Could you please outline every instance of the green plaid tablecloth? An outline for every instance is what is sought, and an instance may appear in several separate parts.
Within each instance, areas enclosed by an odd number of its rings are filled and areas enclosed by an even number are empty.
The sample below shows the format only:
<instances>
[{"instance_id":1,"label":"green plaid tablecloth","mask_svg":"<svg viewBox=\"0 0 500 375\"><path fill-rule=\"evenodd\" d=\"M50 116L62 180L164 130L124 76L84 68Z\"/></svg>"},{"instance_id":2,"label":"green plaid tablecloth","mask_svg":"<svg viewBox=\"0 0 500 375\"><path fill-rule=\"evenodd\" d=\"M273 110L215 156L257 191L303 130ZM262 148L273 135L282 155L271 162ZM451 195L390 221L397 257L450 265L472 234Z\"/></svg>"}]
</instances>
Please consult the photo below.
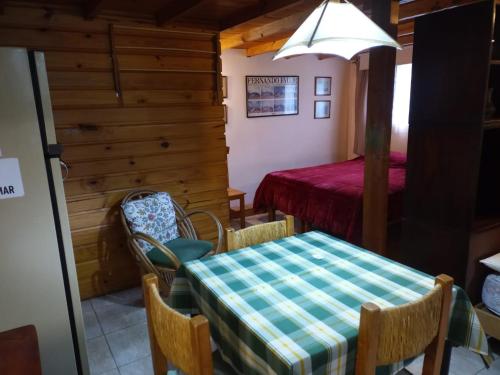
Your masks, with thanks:
<instances>
[{"instance_id":1,"label":"green plaid tablecloth","mask_svg":"<svg viewBox=\"0 0 500 375\"><path fill-rule=\"evenodd\" d=\"M369 300L383 307L403 304L418 299L434 287L434 279L430 276L318 231L314 231L279 240L187 263L174 284L169 303L184 312L192 312L190 295L194 296L197 305L210 322L211 333L226 360L241 374L354 374L360 306ZM453 343L488 356L488 344L472 305L462 289L453 287L453 302L448 339Z\"/></svg>"}]
</instances>

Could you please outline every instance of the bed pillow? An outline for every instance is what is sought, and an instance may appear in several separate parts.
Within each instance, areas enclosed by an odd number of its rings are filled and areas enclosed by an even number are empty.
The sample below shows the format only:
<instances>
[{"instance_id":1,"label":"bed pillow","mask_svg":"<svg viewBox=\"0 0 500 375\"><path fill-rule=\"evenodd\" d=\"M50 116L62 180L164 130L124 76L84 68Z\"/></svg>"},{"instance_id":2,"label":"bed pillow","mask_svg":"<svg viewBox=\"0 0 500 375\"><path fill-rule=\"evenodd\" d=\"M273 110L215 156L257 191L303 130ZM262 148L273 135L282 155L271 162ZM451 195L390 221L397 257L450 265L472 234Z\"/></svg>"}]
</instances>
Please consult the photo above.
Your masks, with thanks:
<instances>
[{"instance_id":1,"label":"bed pillow","mask_svg":"<svg viewBox=\"0 0 500 375\"><path fill-rule=\"evenodd\" d=\"M500 253L497 253L497 254L485 259L479 261L488 267L496 271L496 272L500 272Z\"/></svg>"},{"instance_id":2,"label":"bed pillow","mask_svg":"<svg viewBox=\"0 0 500 375\"><path fill-rule=\"evenodd\" d=\"M161 243L165 243L179 237L179 234L177 225L175 212L170 195L164 192L160 192L148 196L144 198L128 202L122 205L123 210L132 232L142 232L152 237ZM144 241L139 241L141 246L145 253L151 250L154 246Z\"/></svg>"}]
</instances>

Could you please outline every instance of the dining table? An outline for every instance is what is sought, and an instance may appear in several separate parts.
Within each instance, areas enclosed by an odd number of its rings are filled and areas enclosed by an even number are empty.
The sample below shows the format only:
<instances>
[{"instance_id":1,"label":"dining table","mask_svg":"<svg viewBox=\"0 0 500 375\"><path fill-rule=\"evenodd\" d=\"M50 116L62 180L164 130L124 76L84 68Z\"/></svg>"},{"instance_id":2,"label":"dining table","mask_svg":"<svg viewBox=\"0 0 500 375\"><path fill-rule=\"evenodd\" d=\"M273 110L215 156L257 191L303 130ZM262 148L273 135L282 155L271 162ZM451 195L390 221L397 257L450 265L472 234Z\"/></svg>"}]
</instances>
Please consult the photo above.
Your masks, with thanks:
<instances>
[{"instance_id":1,"label":"dining table","mask_svg":"<svg viewBox=\"0 0 500 375\"><path fill-rule=\"evenodd\" d=\"M434 287L434 277L319 231L313 231L185 263L179 270L168 298L169 305L184 313L201 313L208 319L212 338L217 344L222 356L238 374L354 374L361 305L366 302L372 302L383 308L405 304L419 299ZM489 358L490 354L487 339L468 296L460 287L454 285L447 342L455 346L461 346ZM378 369L378 373L390 373L404 366L400 363Z\"/></svg>"}]
</instances>

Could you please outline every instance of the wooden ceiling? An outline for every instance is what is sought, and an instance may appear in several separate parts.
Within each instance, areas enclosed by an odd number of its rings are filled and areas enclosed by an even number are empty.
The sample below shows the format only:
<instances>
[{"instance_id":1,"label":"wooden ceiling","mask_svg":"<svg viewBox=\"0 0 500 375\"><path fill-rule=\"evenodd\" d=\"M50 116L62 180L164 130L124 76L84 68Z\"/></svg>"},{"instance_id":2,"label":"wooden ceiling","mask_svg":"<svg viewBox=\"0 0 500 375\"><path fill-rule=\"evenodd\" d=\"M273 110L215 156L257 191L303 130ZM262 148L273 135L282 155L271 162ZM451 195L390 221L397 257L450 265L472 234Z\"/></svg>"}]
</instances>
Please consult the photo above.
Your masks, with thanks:
<instances>
[{"instance_id":1,"label":"wooden ceiling","mask_svg":"<svg viewBox=\"0 0 500 375\"><path fill-rule=\"evenodd\" d=\"M222 50L232 48L245 49L248 57L279 50L293 33L317 5L321 4L322 0L310 0L308 1L296 1L287 8L276 12L271 12L228 29L221 30L221 44ZM404 46L413 44L414 18L433 12L440 11L450 8L471 3L478 0L400 0L398 35L398 42ZM351 0L351 2L366 13L370 14L370 6L373 0Z\"/></svg>"},{"instance_id":2,"label":"wooden ceiling","mask_svg":"<svg viewBox=\"0 0 500 375\"><path fill-rule=\"evenodd\" d=\"M230 48L245 49L248 56L254 56L259 54L278 50L312 11L323 0L33 0L28 2L46 6L70 7L80 9L83 17L89 19L102 16L121 15L149 20L163 27L194 27L220 32L222 50ZM413 19L424 14L474 2L480 0L400 0L400 22L398 30L398 40L403 45L413 44ZM378 0L350 0L367 14L370 14L370 4ZM18 0L0 0L0 13L5 4L21 2Z\"/></svg>"}]
</instances>

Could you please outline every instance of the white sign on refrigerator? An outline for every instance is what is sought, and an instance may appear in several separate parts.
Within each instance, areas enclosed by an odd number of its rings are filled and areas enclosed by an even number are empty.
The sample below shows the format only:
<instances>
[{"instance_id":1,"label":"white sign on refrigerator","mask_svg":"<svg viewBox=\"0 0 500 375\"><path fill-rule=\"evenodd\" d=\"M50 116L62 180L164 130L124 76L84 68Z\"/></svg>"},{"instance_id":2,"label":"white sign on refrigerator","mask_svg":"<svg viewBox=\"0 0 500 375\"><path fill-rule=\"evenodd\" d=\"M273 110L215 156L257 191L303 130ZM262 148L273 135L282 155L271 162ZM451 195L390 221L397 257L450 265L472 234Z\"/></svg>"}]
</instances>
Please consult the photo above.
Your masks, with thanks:
<instances>
[{"instance_id":1,"label":"white sign on refrigerator","mask_svg":"<svg viewBox=\"0 0 500 375\"><path fill-rule=\"evenodd\" d=\"M13 198L20 197L24 196L24 190L20 170L19 162L17 158L0 158L0 199L8 199Z\"/></svg>"}]
</instances>

